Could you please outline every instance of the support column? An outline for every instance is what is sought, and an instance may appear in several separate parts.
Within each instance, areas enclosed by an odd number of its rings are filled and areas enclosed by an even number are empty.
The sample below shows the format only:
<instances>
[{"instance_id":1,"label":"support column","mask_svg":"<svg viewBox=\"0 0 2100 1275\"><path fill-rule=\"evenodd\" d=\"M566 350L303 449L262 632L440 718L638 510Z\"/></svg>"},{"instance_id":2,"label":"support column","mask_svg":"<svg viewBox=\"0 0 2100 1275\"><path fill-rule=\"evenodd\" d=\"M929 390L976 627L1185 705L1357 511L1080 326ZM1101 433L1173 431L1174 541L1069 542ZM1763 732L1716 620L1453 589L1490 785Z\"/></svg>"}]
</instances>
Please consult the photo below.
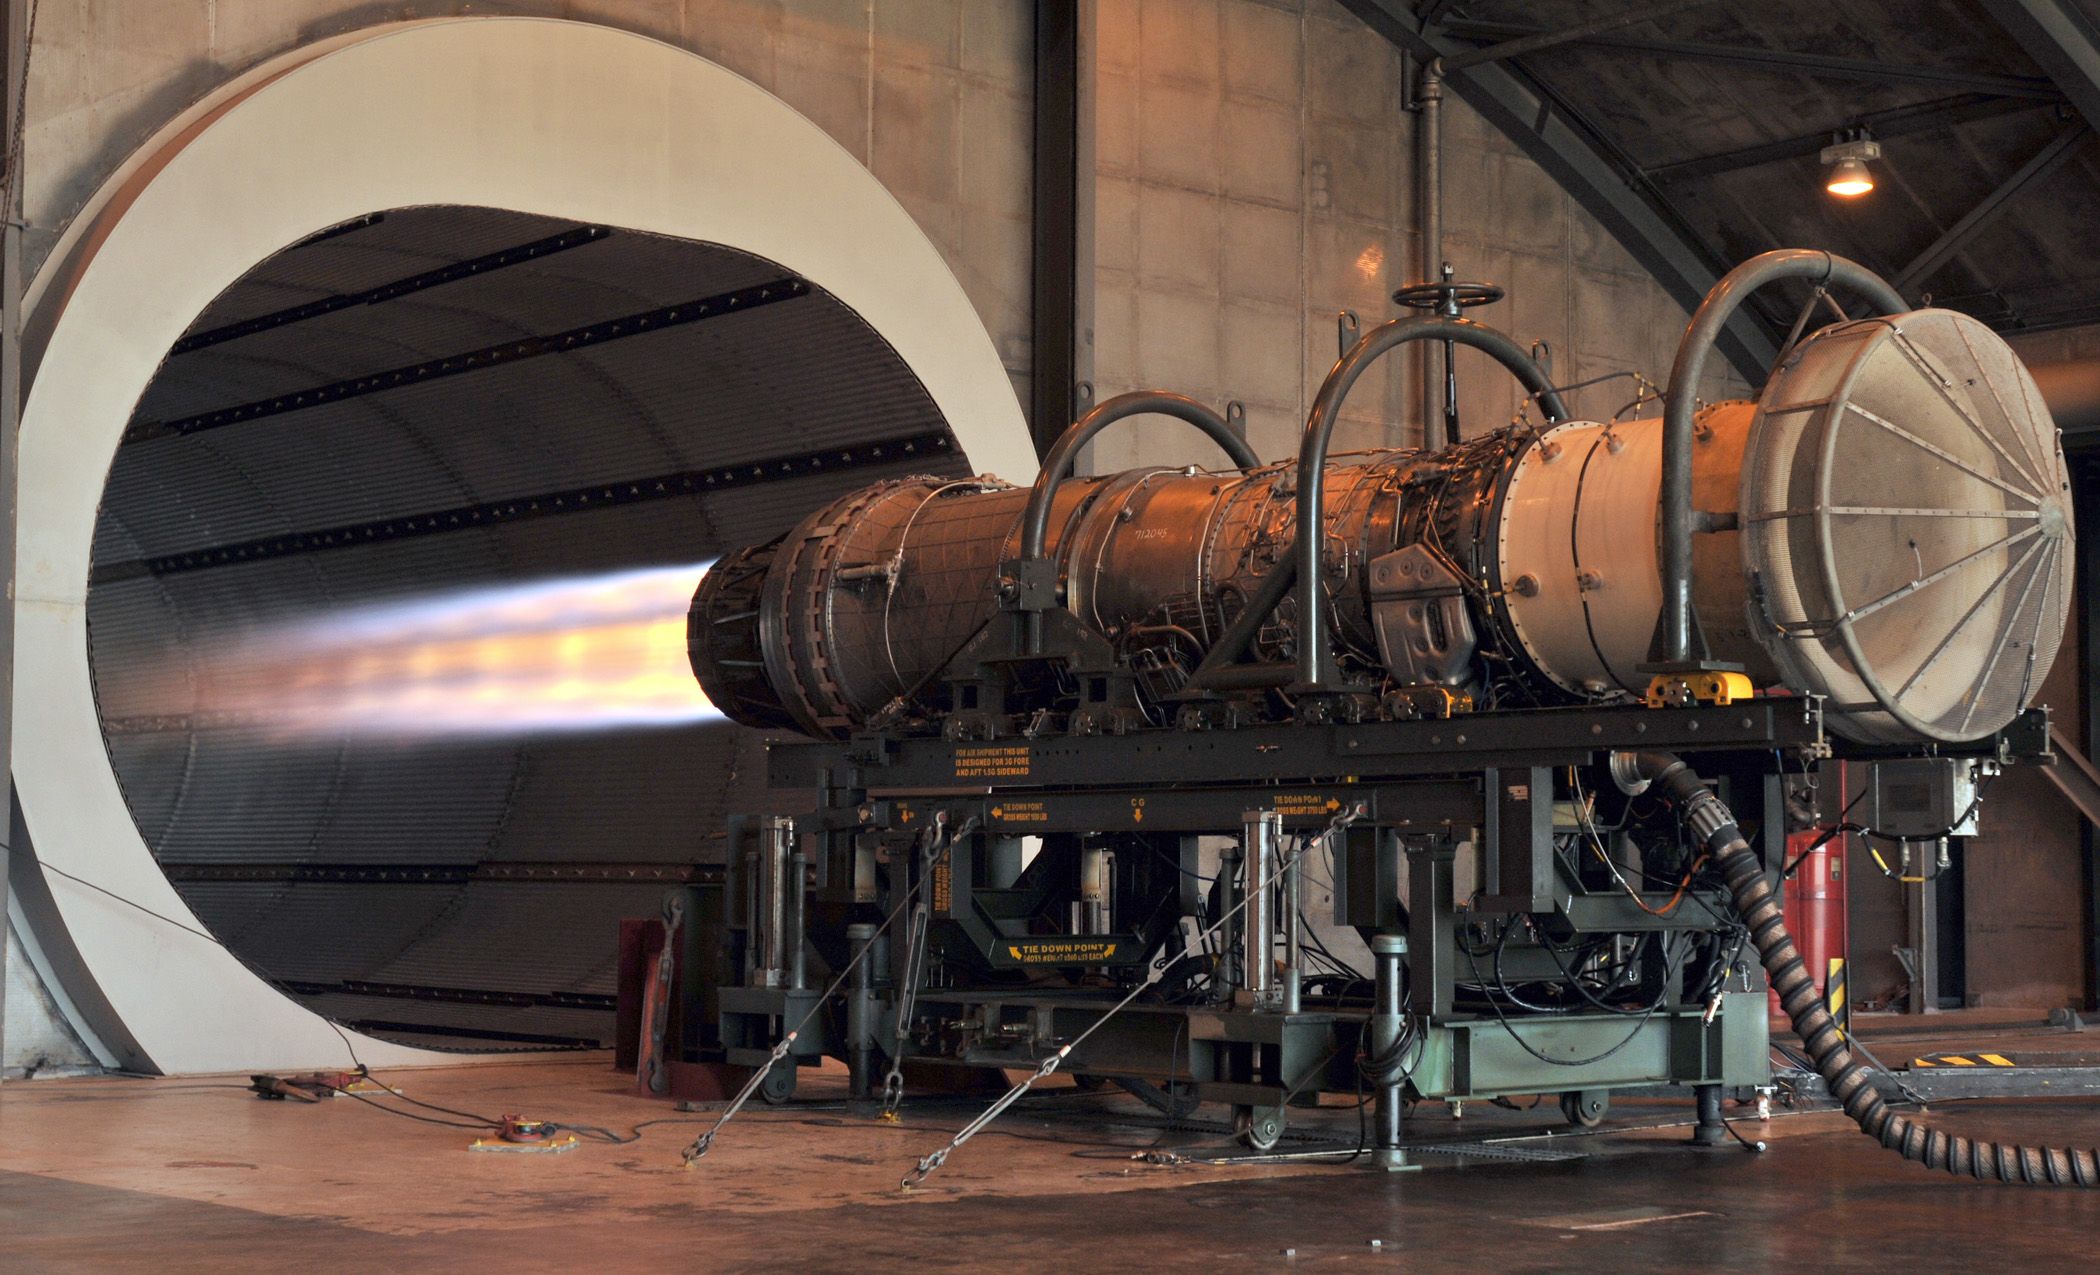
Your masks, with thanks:
<instances>
[{"instance_id":1,"label":"support column","mask_svg":"<svg viewBox=\"0 0 2100 1275\"><path fill-rule=\"evenodd\" d=\"M1722 1088L1719 1084L1695 1085L1696 1122L1691 1135L1691 1141L1695 1146L1714 1147L1722 1146L1728 1136L1722 1113Z\"/></svg>"},{"instance_id":2,"label":"support column","mask_svg":"<svg viewBox=\"0 0 2100 1275\"><path fill-rule=\"evenodd\" d=\"M1902 846L1901 876L1925 876L1926 880L1905 884L1906 936L1912 955L1911 985L1906 1006L1908 1014L1925 1014L1938 1009L1939 926L1938 915L1938 847L1945 843L1919 842Z\"/></svg>"},{"instance_id":3,"label":"support column","mask_svg":"<svg viewBox=\"0 0 2100 1275\"><path fill-rule=\"evenodd\" d=\"M1276 1009L1278 1001L1274 953L1276 938L1276 874L1282 847L1281 815L1275 811L1250 811L1243 815L1243 836L1242 841L1245 938L1242 983L1255 1010Z\"/></svg>"},{"instance_id":4,"label":"support column","mask_svg":"<svg viewBox=\"0 0 2100 1275\"><path fill-rule=\"evenodd\" d=\"M1402 965L1408 951L1408 940L1396 935L1379 935L1372 937L1376 1006L1369 1024L1368 1056L1383 1063L1375 1094L1372 1147L1373 1165L1390 1169L1408 1165L1402 1139L1404 1100L1401 1060L1395 1056L1405 1023L1401 987L1404 980Z\"/></svg>"},{"instance_id":5,"label":"support column","mask_svg":"<svg viewBox=\"0 0 2100 1275\"><path fill-rule=\"evenodd\" d=\"M849 925L846 932L850 954L859 962L855 965L847 1008L847 1035L850 1097L864 1101L873 1095L873 1050L877 1021L873 991L875 954L872 950L877 930L875 924L862 922Z\"/></svg>"},{"instance_id":6,"label":"support column","mask_svg":"<svg viewBox=\"0 0 2100 1275\"><path fill-rule=\"evenodd\" d=\"M1034 35L1033 293L1030 422L1039 457L1091 404L1094 251L1093 42L1096 25L1095 0L1036 0Z\"/></svg>"}]
</instances>

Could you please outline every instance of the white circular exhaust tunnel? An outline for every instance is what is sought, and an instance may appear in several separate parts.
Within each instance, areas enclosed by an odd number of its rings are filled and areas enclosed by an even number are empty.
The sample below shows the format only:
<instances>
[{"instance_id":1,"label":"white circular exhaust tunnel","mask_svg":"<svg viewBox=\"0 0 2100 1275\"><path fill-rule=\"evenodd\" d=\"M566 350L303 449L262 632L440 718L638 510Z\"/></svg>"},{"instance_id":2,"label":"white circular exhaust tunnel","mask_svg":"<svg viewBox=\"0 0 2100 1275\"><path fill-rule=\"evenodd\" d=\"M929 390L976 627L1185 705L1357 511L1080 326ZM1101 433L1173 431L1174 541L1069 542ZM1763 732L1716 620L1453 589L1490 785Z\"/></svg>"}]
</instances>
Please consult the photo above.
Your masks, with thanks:
<instances>
[{"instance_id":1,"label":"white circular exhaust tunnel","mask_svg":"<svg viewBox=\"0 0 2100 1275\"><path fill-rule=\"evenodd\" d=\"M979 320L937 252L875 180L816 127L756 87L688 53L601 27L539 20L471 19L402 24L309 47L241 78L170 125L90 204L39 279L31 330L36 369L22 434L16 782L33 863L15 872L36 956L109 1062L168 1071L341 1063L344 1047L314 1010L375 1036L359 1048L371 1063L430 1057L418 1048L511 1048L595 1042L608 1033L615 919L652 913L665 888L705 861L732 791L757 760L752 737L719 722L685 721L593 731L393 733L225 710L229 666L287 622L444 593L695 564L783 529L840 491L889 474L994 472L1025 482L1035 467L1013 392ZM79 883L83 880L216 936L210 942ZM472 718L473 701L432 709Z\"/></svg>"}]
</instances>

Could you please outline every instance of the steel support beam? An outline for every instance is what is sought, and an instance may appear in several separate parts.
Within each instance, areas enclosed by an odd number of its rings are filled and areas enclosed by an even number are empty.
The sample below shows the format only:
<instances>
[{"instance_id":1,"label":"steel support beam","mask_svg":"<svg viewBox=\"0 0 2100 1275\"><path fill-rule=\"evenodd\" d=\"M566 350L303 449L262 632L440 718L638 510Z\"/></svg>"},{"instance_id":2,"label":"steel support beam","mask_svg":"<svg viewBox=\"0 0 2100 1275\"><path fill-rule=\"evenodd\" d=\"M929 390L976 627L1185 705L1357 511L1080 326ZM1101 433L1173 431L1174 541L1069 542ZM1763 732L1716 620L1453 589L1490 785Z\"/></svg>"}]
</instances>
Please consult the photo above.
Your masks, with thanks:
<instances>
[{"instance_id":1,"label":"steel support beam","mask_svg":"<svg viewBox=\"0 0 2100 1275\"><path fill-rule=\"evenodd\" d=\"M1673 15L1686 9L1713 2L1709 0L1663 0L1663 2L1629 10L1566 28L1521 28L1506 37L1497 37L1495 43L1444 59L1445 74L1453 74L1470 67L1527 55L1568 44L1586 42L1624 27Z\"/></svg>"},{"instance_id":2,"label":"steel support beam","mask_svg":"<svg viewBox=\"0 0 2100 1275\"><path fill-rule=\"evenodd\" d=\"M1534 160L1612 233L1686 311L1694 310L1722 272L1714 254L1687 228L1635 167L1610 153L1606 143L1583 127L1546 93L1509 65L1491 62L1450 74L1447 85ZM1404 0L1342 0L1345 7L1406 53L1422 61L1461 56L1467 48L1443 34L1422 28ZM1738 314L1717 342L1727 360L1753 384L1760 383L1777 351L1775 338L1748 314Z\"/></svg>"},{"instance_id":3,"label":"steel support beam","mask_svg":"<svg viewBox=\"0 0 2100 1275\"><path fill-rule=\"evenodd\" d=\"M1038 456L1046 455L1057 439L1087 408L1082 389L1092 378L1093 172L1091 67L1094 24L1094 0L1035 0L1033 170L1031 427Z\"/></svg>"},{"instance_id":4,"label":"steel support beam","mask_svg":"<svg viewBox=\"0 0 2100 1275\"><path fill-rule=\"evenodd\" d=\"M2089 125L2100 129L2100 31L2073 0L1981 0L1981 8L2027 53L2069 99Z\"/></svg>"},{"instance_id":5,"label":"steel support beam","mask_svg":"<svg viewBox=\"0 0 2100 1275\"><path fill-rule=\"evenodd\" d=\"M1927 85L1947 91L2055 100L2062 95L2053 82L2044 77L2007 76L1945 68L1830 56L1759 47L1650 39L1603 30L1584 34L1566 42L1638 52L1664 59L1689 60L1769 68L1812 75L1882 83ZM1547 34L1545 29L1521 24L1455 20L1446 29L1453 38L1502 44Z\"/></svg>"},{"instance_id":6,"label":"steel support beam","mask_svg":"<svg viewBox=\"0 0 2100 1275\"><path fill-rule=\"evenodd\" d=\"M1974 206L1907 265L1889 282L1900 292L1907 293L1942 268L2010 207L2013 199L2029 186L2043 182L2060 169L2090 136L2090 129L2081 121L2063 129L1996 188Z\"/></svg>"},{"instance_id":7,"label":"steel support beam","mask_svg":"<svg viewBox=\"0 0 2100 1275\"><path fill-rule=\"evenodd\" d=\"M559 333L521 339L285 393L167 421L144 420L134 423L123 436L126 444L192 434L268 418L531 359L567 353L808 296L812 287L800 278L788 277L762 284L629 315L610 318Z\"/></svg>"},{"instance_id":8,"label":"steel support beam","mask_svg":"<svg viewBox=\"0 0 2100 1275\"><path fill-rule=\"evenodd\" d=\"M847 447L608 483L251 540L99 566L92 572L92 583L102 585L130 578L166 576L291 556L346 549L689 496L759 483L924 459L953 452L954 440L944 429Z\"/></svg>"}]
</instances>

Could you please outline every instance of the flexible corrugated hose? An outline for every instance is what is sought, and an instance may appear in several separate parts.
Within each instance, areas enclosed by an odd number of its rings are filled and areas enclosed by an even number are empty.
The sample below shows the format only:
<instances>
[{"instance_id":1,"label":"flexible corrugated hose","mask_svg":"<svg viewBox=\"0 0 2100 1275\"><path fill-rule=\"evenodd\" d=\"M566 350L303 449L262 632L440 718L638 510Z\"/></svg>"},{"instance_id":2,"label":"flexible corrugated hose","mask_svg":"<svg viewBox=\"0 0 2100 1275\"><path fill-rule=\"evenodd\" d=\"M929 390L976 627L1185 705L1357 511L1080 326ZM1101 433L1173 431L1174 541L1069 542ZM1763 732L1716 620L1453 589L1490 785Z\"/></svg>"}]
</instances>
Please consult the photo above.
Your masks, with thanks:
<instances>
[{"instance_id":1,"label":"flexible corrugated hose","mask_svg":"<svg viewBox=\"0 0 2100 1275\"><path fill-rule=\"evenodd\" d=\"M1759 857L1745 841L1731 812L1681 759L1666 753L1621 753L1612 758L1612 773L1622 790L1639 791L1653 783L1682 814L1720 868L1774 989L1831 1093L1866 1134L1908 1159L1956 1175L2038 1186L2100 1187L2100 1149L2034 1147L1951 1135L1893 1110L1871 1082L1867 1068L1854 1054L1820 996L1784 920L1782 902Z\"/></svg>"}]
</instances>

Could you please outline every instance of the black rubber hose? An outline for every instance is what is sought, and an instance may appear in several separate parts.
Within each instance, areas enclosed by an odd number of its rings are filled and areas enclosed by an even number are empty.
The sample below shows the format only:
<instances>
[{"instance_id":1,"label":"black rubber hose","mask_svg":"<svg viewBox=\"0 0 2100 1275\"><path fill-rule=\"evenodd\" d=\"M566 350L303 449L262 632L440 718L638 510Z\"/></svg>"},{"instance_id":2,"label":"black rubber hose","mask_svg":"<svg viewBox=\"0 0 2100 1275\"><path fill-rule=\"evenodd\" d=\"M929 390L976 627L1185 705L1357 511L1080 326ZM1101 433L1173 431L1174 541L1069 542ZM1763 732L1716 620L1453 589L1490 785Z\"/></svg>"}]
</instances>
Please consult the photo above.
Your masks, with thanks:
<instances>
[{"instance_id":1,"label":"black rubber hose","mask_svg":"<svg viewBox=\"0 0 2100 1275\"><path fill-rule=\"evenodd\" d=\"M1785 922L1780 896L1727 808L1682 760L1665 752L1615 755L1612 770L1622 788L1642 788L1651 781L1684 817L1719 866L1772 985L1831 1094L1867 1134L1912 1161L1957 1175L2028 1185L2100 1187L2100 1149L2040 1148L1950 1135L1893 1110L1871 1082L1867 1067L1854 1055L1817 990Z\"/></svg>"}]
</instances>

